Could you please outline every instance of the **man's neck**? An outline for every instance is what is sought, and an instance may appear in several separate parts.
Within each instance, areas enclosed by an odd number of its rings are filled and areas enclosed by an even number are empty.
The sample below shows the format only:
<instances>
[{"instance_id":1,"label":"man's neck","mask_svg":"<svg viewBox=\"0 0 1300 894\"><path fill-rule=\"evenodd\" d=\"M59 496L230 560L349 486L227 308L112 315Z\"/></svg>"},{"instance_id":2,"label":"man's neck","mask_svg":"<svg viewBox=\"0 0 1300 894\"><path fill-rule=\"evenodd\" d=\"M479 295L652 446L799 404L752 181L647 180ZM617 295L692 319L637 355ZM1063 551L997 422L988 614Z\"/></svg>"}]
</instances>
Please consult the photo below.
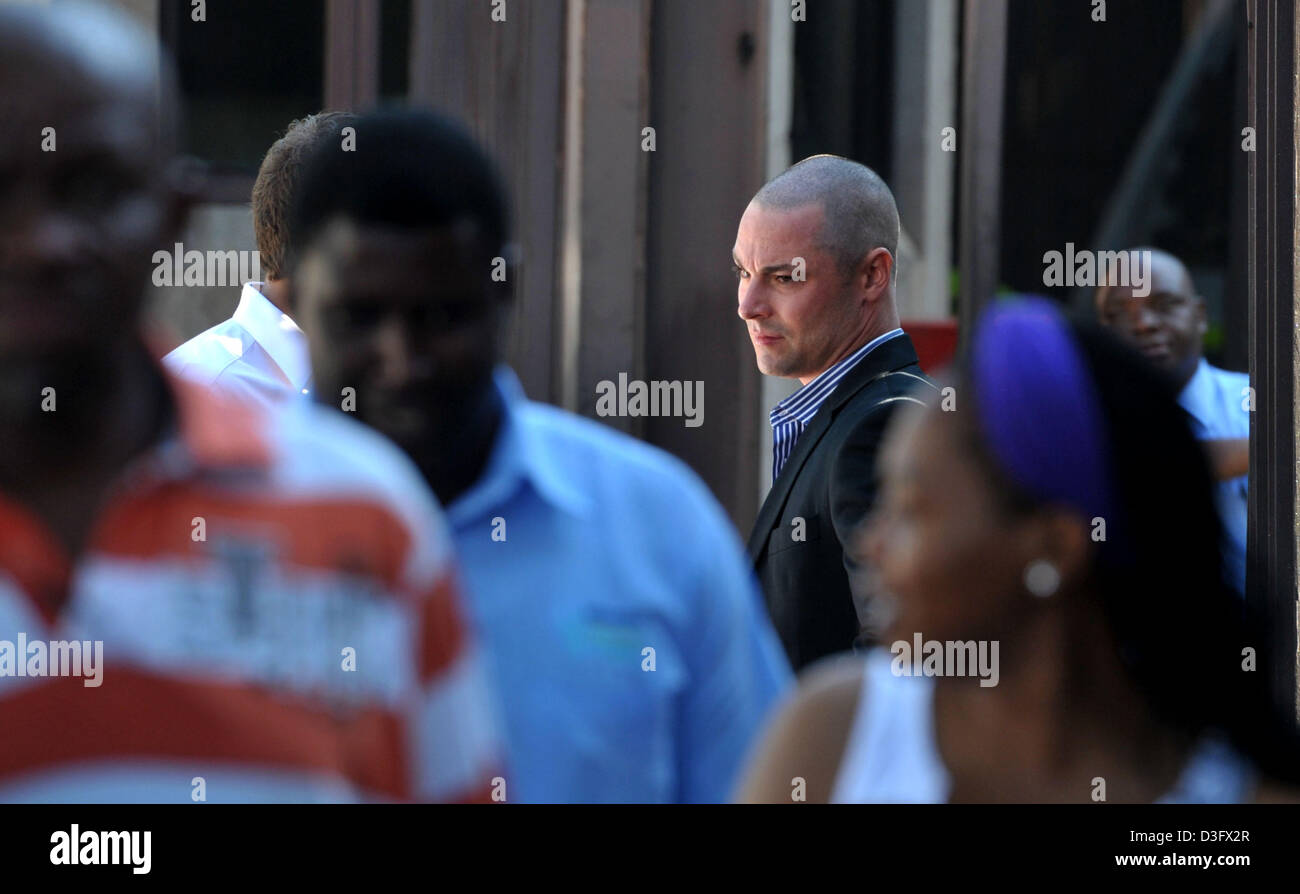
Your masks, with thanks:
<instances>
[{"instance_id":1,"label":"man's neck","mask_svg":"<svg viewBox=\"0 0 1300 894\"><path fill-rule=\"evenodd\" d=\"M283 278L273 279L269 278L263 282L259 291L281 312L292 316L288 299L288 281Z\"/></svg>"},{"instance_id":2,"label":"man's neck","mask_svg":"<svg viewBox=\"0 0 1300 894\"><path fill-rule=\"evenodd\" d=\"M806 385L874 340L900 327L896 319L890 324L873 327L864 331L851 340L826 363L821 370L812 375L798 379L801 385Z\"/></svg>"},{"instance_id":3,"label":"man's neck","mask_svg":"<svg viewBox=\"0 0 1300 894\"><path fill-rule=\"evenodd\" d=\"M420 464L427 482L443 506L449 506L476 484L483 474L496 443L505 413L505 403L494 385L489 390L475 412L463 425L455 426L455 436L439 438L437 449L427 451Z\"/></svg>"},{"instance_id":4,"label":"man's neck","mask_svg":"<svg viewBox=\"0 0 1300 894\"><path fill-rule=\"evenodd\" d=\"M56 389L57 411L46 414L44 420L27 420L23 425L31 435L19 442L17 451L5 453L0 471L0 488L37 514L73 556L81 550L107 490L128 464L157 440L169 414L160 375L142 345L124 345L110 355L87 363L83 372ZM35 428L44 421L50 426L43 430Z\"/></svg>"},{"instance_id":5,"label":"man's neck","mask_svg":"<svg viewBox=\"0 0 1300 894\"><path fill-rule=\"evenodd\" d=\"M1186 368L1178 371L1177 376L1177 386L1180 393L1187 387L1199 368L1204 357L1198 355Z\"/></svg>"}]
</instances>

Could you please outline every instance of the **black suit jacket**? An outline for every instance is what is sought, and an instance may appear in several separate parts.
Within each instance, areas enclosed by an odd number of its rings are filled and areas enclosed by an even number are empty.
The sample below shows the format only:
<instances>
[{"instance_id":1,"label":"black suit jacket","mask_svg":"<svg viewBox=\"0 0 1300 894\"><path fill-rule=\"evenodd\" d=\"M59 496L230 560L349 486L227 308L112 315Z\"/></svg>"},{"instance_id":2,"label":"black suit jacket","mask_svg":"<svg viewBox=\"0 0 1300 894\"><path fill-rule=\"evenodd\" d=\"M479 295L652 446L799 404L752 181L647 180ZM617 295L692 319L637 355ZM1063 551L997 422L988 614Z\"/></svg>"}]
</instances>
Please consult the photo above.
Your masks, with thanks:
<instances>
[{"instance_id":1,"label":"black suit jacket","mask_svg":"<svg viewBox=\"0 0 1300 894\"><path fill-rule=\"evenodd\" d=\"M849 581L853 561L845 555L844 544L872 507L877 491L876 456L886 425L897 408L907 402L931 403L937 392L932 382L922 374L911 339L905 333L878 346L856 365L829 396L798 439L792 453L759 511L748 545L775 626L795 670L826 655L852 648L862 626Z\"/></svg>"}]
</instances>

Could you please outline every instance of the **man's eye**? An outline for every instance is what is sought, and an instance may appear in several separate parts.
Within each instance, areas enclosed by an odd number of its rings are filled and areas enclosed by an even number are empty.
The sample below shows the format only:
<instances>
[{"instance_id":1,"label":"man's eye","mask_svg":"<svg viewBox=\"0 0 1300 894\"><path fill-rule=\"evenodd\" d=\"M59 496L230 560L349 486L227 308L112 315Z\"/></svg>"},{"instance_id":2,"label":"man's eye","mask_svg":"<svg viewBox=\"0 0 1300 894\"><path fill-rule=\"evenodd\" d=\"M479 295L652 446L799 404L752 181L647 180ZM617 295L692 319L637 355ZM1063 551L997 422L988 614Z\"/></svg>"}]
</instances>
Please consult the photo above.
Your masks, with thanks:
<instances>
[{"instance_id":1,"label":"man's eye","mask_svg":"<svg viewBox=\"0 0 1300 894\"><path fill-rule=\"evenodd\" d=\"M89 172L73 174L59 182L57 189L57 198L68 208L101 209L110 207L119 199L123 191L121 181L108 176Z\"/></svg>"},{"instance_id":2,"label":"man's eye","mask_svg":"<svg viewBox=\"0 0 1300 894\"><path fill-rule=\"evenodd\" d=\"M369 304L350 304L332 308L331 321L337 328L343 328L355 330L372 328L377 325L382 317L382 313L377 306Z\"/></svg>"},{"instance_id":3,"label":"man's eye","mask_svg":"<svg viewBox=\"0 0 1300 894\"><path fill-rule=\"evenodd\" d=\"M774 276L774 280L779 283L783 284L788 283L793 281L791 275L782 274L778 274Z\"/></svg>"},{"instance_id":4,"label":"man's eye","mask_svg":"<svg viewBox=\"0 0 1300 894\"><path fill-rule=\"evenodd\" d=\"M739 279L745 279L748 275L746 271L738 266L733 265L732 269L735 276Z\"/></svg>"},{"instance_id":5,"label":"man's eye","mask_svg":"<svg viewBox=\"0 0 1300 894\"><path fill-rule=\"evenodd\" d=\"M381 318L381 313L378 308L371 306L352 307L349 312L350 318L354 325L367 326L371 326L377 324Z\"/></svg>"},{"instance_id":6,"label":"man's eye","mask_svg":"<svg viewBox=\"0 0 1300 894\"><path fill-rule=\"evenodd\" d=\"M489 306L485 300L469 300L442 304L434 303L425 303L412 310L409 317L411 324L418 328L430 330L456 329L477 321L487 313Z\"/></svg>"}]
</instances>

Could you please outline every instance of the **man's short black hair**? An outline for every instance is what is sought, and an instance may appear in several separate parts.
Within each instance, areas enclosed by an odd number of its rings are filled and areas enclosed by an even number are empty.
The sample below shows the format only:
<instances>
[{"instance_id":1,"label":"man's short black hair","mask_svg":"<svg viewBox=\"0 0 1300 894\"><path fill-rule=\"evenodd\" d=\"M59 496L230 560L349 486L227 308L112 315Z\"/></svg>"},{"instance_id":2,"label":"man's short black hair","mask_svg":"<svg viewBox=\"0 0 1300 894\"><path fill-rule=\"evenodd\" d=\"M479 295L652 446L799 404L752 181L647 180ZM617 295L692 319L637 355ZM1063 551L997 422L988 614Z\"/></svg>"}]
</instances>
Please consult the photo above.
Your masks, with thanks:
<instances>
[{"instance_id":1,"label":"man's short black hair","mask_svg":"<svg viewBox=\"0 0 1300 894\"><path fill-rule=\"evenodd\" d=\"M306 159L290 225L290 244L304 249L322 226L338 216L358 223L414 229L452 225L467 220L475 224L484 248L494 255L503 254L508 235L508 213L504 187L495 165L473 137L456 121L430 110L386 109L360 116L350 125L355 128L354 147L347 148L345 137L316 147Z\"/></svg>"}]
</instances>

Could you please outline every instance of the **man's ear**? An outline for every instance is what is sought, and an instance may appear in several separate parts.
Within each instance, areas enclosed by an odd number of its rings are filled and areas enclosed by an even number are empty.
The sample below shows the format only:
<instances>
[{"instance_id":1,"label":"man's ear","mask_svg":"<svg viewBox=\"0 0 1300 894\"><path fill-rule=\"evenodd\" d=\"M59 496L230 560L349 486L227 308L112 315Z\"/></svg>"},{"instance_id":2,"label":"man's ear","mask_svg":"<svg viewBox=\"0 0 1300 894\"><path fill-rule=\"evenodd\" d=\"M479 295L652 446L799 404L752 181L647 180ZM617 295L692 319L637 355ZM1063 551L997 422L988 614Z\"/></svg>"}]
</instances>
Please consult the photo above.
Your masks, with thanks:
<instances>
[{"instance_id":1,"label":"man's ear","mask_svg":"<svg viewBox=\"0 0 1300 894\"><path fill-rule=\"evenodd\" d=\"M1208 320L1205 302L1199 295L1193 297L1194 306L1197 317L1198 329L1199 334L1203 336L1208 332Z\"/></svg>"},{"instance_id":2,"label":"man's ear","mask_svg":"<svg viewBox=\"0 0 1300 894\"><path fill-rule=\"evenodd\" d=\"M864 295L868 300L875 300L887 291L892 279L894 259L890 252L885 247L877 247L867 253L860 264L858 281L862 284Z\"/></svg>"}]
</instances>

